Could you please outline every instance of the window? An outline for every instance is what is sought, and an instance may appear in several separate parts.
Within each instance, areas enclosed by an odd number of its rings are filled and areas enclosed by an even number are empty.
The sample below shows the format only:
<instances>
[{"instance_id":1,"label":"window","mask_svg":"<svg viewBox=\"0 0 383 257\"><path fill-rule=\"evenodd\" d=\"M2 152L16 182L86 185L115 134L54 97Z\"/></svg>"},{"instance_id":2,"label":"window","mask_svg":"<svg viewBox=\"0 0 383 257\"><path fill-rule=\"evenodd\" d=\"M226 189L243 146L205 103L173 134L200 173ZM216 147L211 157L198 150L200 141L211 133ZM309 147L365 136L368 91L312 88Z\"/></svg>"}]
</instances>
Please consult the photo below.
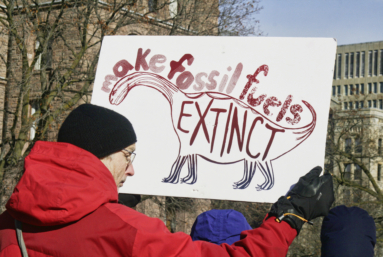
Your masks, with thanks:
<instances>
[{"instance_id":1,"label":"window","mask_svg":"<svg viewBox=\"0 0 383 257\"><path fill-rule=\"evenodd\" d=\"M383 93L383 82L380 82L380 93Z\"/></svg>"},{"instance_id":2,"label":"window","mask_svg":"<svg viewBox=\"0 0 383 257\"><path fill-rule=\"evenodd\" d=\"M359 77L360 71L360 52L356 52L356 72L355 77Z\"/></svg>"},{"instance_id":3,"label":"window","mask_svg":"<svg viewBox=\"0 0 383 257\"><path fill-rule=\"evenodd\" d=\"M36 70L40 70L43 68L47 69L51 69L52 67L52 57L53 53L52 46L53 42L52 40L48 42L47 51L46 49L45 53L39 55L34 68ZM36 41L35 46L35 47L36 52L40 45L40 41Z\"/></svg>"},{"instance_id":4,"label":"window","mask_svg":"<svg viewBox=\"0 0 383 257\"><path fill-rule=\"evenodd\" d=\"M380 52L380 73L379 71L380 75L383 75L383 49L381 49Z\"/></svg>"},{"instance_id":5,"label":"window","mask_svg":"<svg viewBox=\"0 0 383 257\"><path fill-rule=\"evenodd\" d=\"M337 79L340 79L341 77L341 68L342 58L342 54L338 54L338 63L337 67L338 65Z\"/></svg>"},{"instance_id":6,"label":"window","mask_svg":"<svg viewBox=\"0 0 383 257\"><path fill-rule=\"evenodd\" d=\"M381 166L383 165L379 164L378 163L377 176L377 180L380 181L381 181Z\"/></svg>"},{"instance_id":7,"label":"window","mask_svg":"<svg viewBox=\"0 0 383 257\"><path fill-rule=\"evenodd\" d=\"M350 138L346 138L345 143L345 152L351 152L352 143L352 139Z\"/></svg>"},{"instance_id":8,"label":"window","mask_svg":"<svg viewBox=\"0 0 383 257\"><path fill-rule=\"evenodd\" d=\"M344 102L344 110L347 110L348 108L348 103L346 102Z\"/></svg>"},{"instance_id":9,"label":"window","mask_svg":"<svg viewBox=\"0 0 383 257\"><path fill-rule=\"evenodd\" d=\"M49 41L47 48L47 51L45 55L43 55L43 59L44 65L45 65L47 69L51 69L52 67L53 51L52 47L53 43L53 40Z\"/></svg>"},{"instance_id":10,"label":"window","mask_svg":"<svg viewBox=\"0 0 383 257\"><path fill-rule=\"evenodd\" d=\"M378 139L378 154L381 154L382 152L382 139Z\"/></svg>"},{"instance_id":11,"label":"window","mask_svg":"<svg viewBox=\"0 0 383 257\"><path fill-rule=\"evenodd\" d=\"M41 68L41 55L42 57L41 53L38 57L36 62L35 63L34 69L36 70L40 70ZM36 41L35 46L35 51L36 53L40 45L40 42L38 41Z\"/></svg>"},{"instance_id":12,"label":"window","mask_svg":"<svg viewBox=\"0 0 383 257\"><path fill-rule=\"evenodd\" d=\"M358 95L359 95L359 84L356 84L355 87L355 94Z\"/></svg>"},{"instance_id":13,"label":"window","mask_svg":"<svg viewBox=\"0 0 383 257\"><path fill-rule=\"evenodd\" d=\"M359 103L361 109L364 108L364 102L362 101L360 101L360 105Z\"/></svg>"},{"instance_id":14,"label":"window","mask_svg":"<svg viewBox=\"0 0 383 257\"><path fill-rule=\"evenodd\" d=\"M364 77L365 75L365 51L361 52L361 77Z\"/></svg>"},{"instance_id":15,"label":"window","mask_svg":"<svg viewBox=\"0 0 383 257\"><path fill-rule=\"evenodd\" d=\"M177 0L172 0L174 1L170 1L169 5L169 9L170 17L173 18L177 15L178 11L178 5Z\"/></svg>"},{"instance_id":16,"label":"window","mask_svg":"<svg viewBox=\"0 0 383 257\"><path fill-rule=\"evenodd\" d=\"M378 93L378 89L377 84L375 81L373 84L374 93L376 93L374 94Z\"/></svg>"},{"instance_id":17,"label":"window","mask_svg":"<svg viewBox=\"0 0 383 257\"><path fill-rule=\"evenodd\" d=\"M345 164L345 167L344 178L348 180L351 180L351 164Z\"/></svg>"},{"instance_id":18,"label":"window","mask_svg":"<svg viewBox=\"0 0 383 257\"><path fill-rule=\"evenodd\" d=\"M349 103L349 108L350 110L353 109L353 105L351 101Z\"/></svg>"},{"instance_id":19,"label":"window","mask_svg":"<svg viewBox=\"0 0 383 257\"><path fill-rule=\"evenodd\" d=\"M383 109L383 102L381 98L379 101L379 109Z\"/></svg>"},{"instance_id":20,"label":"window","mask_svg":"<svg viewBox=\"0 0 383 257\"><path fill-rule=\"evenodd\" d=\"M374 63L373 70L373 75L376 76L377 76L378 62L378 51L376 50L374 50L374 53L373 60L374 58L373 63Z\"/></svg>"},{"instance_id":21,"label":"window","mask_svg":"<svg viewBox=\"0 0 383 257\"><path fill-rule=\"evenodd\" d=\"M369 51L368 54L368 76L372 76L372 60L373 56L372 55L372 51Z\"/></svg>"},{"instance_id":22,"label":"window","mask_svg":"<svg viewBox=\"0 0 383 257\"><path fill-rule=\"evenodd\" d=\"M373 100L373 108L377 108L377 100Z\"/></svg>"},{"instance_id":23,"label":"window","mask_svg":"<svg viewBox=\"0 0 383 257\"><path fill-rule=\"evenodd\" d=\"M354 89L353 85L350 85L350 95L353 95L354 93Z\"/></svg>"},{"instance_id":24,"label":"window","mask_svg":"<svg viewBox=\"0 0 383 257\"><path fill-rule=\"evenodd\" d=\"M148 3L149 11L152 12L156 12L157 10L157 0L149 0Z\"/></svg>"},{"instance_id":25,"label":"window","mask_svg":"<svg viewBox=\"0 0 383 257\"><path fill-rule=\"evenodd\" d=\"M333 78L335 81L336 77L336 60L335 62L334 69Z\"/></svg>"},{"instance_id":26,"label":"window","mask_svg":"<svg viewBox=\"0 0 383 257\"><path fill-rule=\"evenodd\" d=\"M350 53L350 68L349 77L352 78L353 78L354 72L354 53Z\"/></svg>"},{"instance_id":27,"label":"window","mask_svg":"<svg viewBox=\"0 0 383 257\"><path fill-rule=\"evenodd\" d=\"M337 89L337 94L340 95L341 93L341 88L338 84ZM383 84L383 83L382 82L382 84Z\"/></svg>"},{"instance_id":28,"label":"window","mask_svg":"<svg viewBox=\"0 0 383 257\"><path fill-rule=\"evenodd\" d=\"M355 109L359 109L359 102L357 100L355 103Z\"/></svg>"},{"instance_id":29,"label":"window","mask_svg":"<svg viewBox=\"0 0 383 257\"><path fill-rule=\"evenodd\" d=\"M364 94L364 84L361 84L360 87L361 87L360 92L362 94Z\"/></svg>"},{"instance_id":30,"label":"window","mask_svg":"<svg viewBox=\"0 0 383 257\"><path fill-rule=\"evenodd\" d=\"M360 138L356 138L355 141L355 152L358 153L362 153L363 148L362 145L362 140Z\"/></svg>"},{"instance_id":31,"label":"window","mask_svg":"<svg viewBox=\"0 0 383 257\"><path fill-rule=\"evenodd\" d=\"M347 53L345 53L345 72L344 77L347 78L348 78L348 74L349 70L348 71L349 65L349 54Z\"/></svg>"},{"instance_id":32,"label":"window","mask_svg":"<svg viewBox=\"0 0 383 257\"><path fill-rule=\"evenodd\" d=\"M359 165L355 165L354 174L354 179L357 180L361 180L362 178L362 170Z\"/></svg>"},{"instance_id":33,"label":"window","mask_svg":"<svg viewBox=\"0 0 383 257\"><path fill-rule=\"evenodd\" d=\"M368 108L371 108L372 106L371 100L368 100Z\"/></svg>"},{"instance_id":34,"label":"window","mask_svg":"<svg viewBox=\"0 0 383 257\"><path fill-rule=\"evenodd\" d=\"M29 106L30 110L30 118L39 108L39 102L37 101L31 101ZM30 129L29 138L29 140L33 140L35 138L36 128L36 121L33 121L32 125Z\"/></svg>"},{"instance_id":35,"label":"window","mask_svg":"<svg viewBox=\"0 0 383 257\"><path fill-rule=\"evenodd\" d=\"M344 189L343 192L343 198L345 203L350 202L351 196L351 190L349 189Z\"/></svg>"},{"instance_id":36,"label":"window","mask_svg":"<svg viewBox=\"0 0 383 257\"><path fill-rule=\"evenodd\" d=\"M368 94L372 94L372 83L368 83Z\"/></svg>"},{"instance_id":37,"label":"window","mask_svg":"<svg viewBox=\"0 0 383 257\"><path fill-rule=\"evenodd\" d=\"M332 95L335 96L336 94L336 88L334 85L332 88Z\"/></svg>"},{"instance_id":38,"label":"window","mask_svg":"<svg viewBox=\"0 0 383 257\"><path fill-rule=\"evenodd\" d=\"M348 85L344 85L345 96L349 95L348 94Z\"/></svg>"}]
</instances>

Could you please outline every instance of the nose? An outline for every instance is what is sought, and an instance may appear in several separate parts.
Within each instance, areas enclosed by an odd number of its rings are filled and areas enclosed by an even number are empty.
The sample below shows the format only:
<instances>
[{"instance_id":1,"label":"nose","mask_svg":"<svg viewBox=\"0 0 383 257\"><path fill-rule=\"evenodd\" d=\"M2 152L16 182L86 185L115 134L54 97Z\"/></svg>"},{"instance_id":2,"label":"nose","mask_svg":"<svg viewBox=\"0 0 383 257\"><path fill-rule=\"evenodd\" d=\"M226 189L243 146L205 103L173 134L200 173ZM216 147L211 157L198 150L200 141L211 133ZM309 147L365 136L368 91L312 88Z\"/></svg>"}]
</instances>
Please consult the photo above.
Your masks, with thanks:
<instances>
[{"instance_id":1,"label":"nose","mask_svg":"<svg viewBox=\"0 0 383 257\"><path fill-rule=\"evenodd\" d=\"M125 173L127 176L133 176L135 173L133 166L133 164L130 164L128 167L128 168Z\"/></svg>"}]
</instances>

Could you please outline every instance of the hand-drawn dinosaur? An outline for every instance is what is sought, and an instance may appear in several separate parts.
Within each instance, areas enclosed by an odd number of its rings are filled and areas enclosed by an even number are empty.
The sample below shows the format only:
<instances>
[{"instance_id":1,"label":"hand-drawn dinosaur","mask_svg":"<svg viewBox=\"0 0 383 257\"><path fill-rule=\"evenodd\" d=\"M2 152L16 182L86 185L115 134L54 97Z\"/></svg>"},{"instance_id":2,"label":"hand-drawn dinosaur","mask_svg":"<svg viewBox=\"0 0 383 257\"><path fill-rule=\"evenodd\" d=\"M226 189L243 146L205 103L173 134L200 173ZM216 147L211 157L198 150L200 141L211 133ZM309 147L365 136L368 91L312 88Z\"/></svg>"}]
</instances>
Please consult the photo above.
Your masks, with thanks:
<instances>
[{"instance_id":1,"label":"hand-drawn dinosaur","mask_svg":"<svg viewBox=\"0 0 383 257\"><path fill-rule=\"evenodd\" d=\"M301 101L311 111L312 121L306 125L298 128L283 127L275 123L248 104L231 96L221 93L215 92L185 93L181 91L172 83L160 75L146 72L135 72L120 79L114 86L109 96L110 103L118 106L135 86L144 86L156 89L163 94L170 104L173 126L180 143L178 156L171 168L170 175L162 180L167 183L178 183L183 165L188 162L188 175L181 179L181 183L194 184L197 180L197 155L208 161L218 164L229 164L244 161L244 173L242 179L232 185L236 189L244 189L248 187L258 166L266 181L257 186L257 190L268 190L272 188L275 181L273 168L271 162L291 151L307 139L313 132L316 125L316 113L313 107L306 101ZM239 148L233 146L236 138Z\"/></svg>"}]
</instances>

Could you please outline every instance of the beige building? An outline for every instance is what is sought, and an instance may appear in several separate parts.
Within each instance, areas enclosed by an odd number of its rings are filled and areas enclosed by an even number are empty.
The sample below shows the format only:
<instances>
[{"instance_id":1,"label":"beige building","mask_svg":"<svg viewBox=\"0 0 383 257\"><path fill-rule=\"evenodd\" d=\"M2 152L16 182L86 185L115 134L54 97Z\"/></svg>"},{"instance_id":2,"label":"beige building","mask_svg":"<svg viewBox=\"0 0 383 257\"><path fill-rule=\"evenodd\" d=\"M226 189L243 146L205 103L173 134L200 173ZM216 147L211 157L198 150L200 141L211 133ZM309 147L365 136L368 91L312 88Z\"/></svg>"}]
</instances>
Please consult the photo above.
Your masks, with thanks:
<instances>
[{"instance_id":1,"label":"beige building","mask_svg":"<svg viewBox=\"0 0 383 257\"><path fill-rule=\"evenodd\" d=\"M373 181L362 171L361 167L345 156L348 154L360 161L366 166L378 186L383 189L382 169L383 165L382 153L383 127L383 41L344 45L338 46L337 50L332 89L332 97L330 115L328 146L326 151L327 157L327 169L331 170L341 178L374 190ZM340 186L340 193L343 197L344 202L350 204L358 202L363 198L363 190L351 190L347 187Z\"/></svg>"},{"instance_id":2,"label":"beige building","mask_svg":"<svg viewBox=\"0 0 383 257\"><path fill-rule=\"evenodd\" d=\"M338 46L333 80L332 95L332 99L339 104L342 104L342 110L370 108L374 108L383 109L383 41L382 41L356 44L344 45Z\"/></svg>"}]
</instances>

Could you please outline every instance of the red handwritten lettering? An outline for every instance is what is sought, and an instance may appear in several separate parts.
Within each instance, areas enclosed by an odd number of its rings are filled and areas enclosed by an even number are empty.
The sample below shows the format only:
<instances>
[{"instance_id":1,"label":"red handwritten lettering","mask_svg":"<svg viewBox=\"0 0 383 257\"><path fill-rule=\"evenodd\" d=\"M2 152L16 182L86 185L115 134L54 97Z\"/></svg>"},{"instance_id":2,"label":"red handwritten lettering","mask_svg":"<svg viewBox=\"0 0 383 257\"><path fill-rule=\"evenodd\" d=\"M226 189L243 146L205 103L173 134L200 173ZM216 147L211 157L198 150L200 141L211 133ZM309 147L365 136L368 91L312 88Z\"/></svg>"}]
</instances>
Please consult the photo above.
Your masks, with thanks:
<instances>
[{"instance_id":1,"label":"red handwritten lettering","mask_svg":"<svg viewBox=\"0 0 383 257\"><path fill-rule=\"evenodd\" d=\"M184 70L185 72L185 67L182 65L185 60L187 60L187 64L190 66L193 62L194 61L194 57L190 54L185 54L178 62L174 61L171 61L170 64L171 69L168 75L168 79L172 79L177 71L178 72L182 73Z\"/></svg>"},{"instance_id":2,"label":"red handwritten lettering","mask_svg":"<svg viewBox=\"0 0 383 257\"><path fill-rule=\"evenodd\" d=\"M229 83L226 89L226 93L229 94L232 92L235 87L238 80L241 74L243 68L243 64L242 63L238 63Z\"/></svg>"},{"instance_id":3,"label":"red handwritten lettering","mask_svg":"<svg viewBox=\"0 0 383 257\"><path fill-rule=\"evenodd\" d=\"M260 121L262 125L264 121L262 117L256 117L253 121L253 122L250 129L247 141L246 150L246 152L250 157L255 159L259 157L260 153L254 154L256 155L251 154L249 147L250 141L252 134L254 128L257 122Z\"/></svg>"},{"instance_id":4,"label":"red handwritten lettering","mask_svg":"<svg viewBox=\"0 0 383 257\"><path fill-rule=\"evenodd\" d=\"M162 72L165 68L165 66L164 65L160 66L156 66L157 63L161 64L166 62L166 57L163 55L157 54L159 55L155 55L150 59L149 63L149 67L151 71L158 73Z\"/></svg>"},{"instance_id":5,"label":"red handwritten lettering","mask_svg":"<svg viewBox=\"0 0 383 257\"><path fill-rule=\"evenodd\" d=\"M116 76L112 75L107 75L105 78L105 82L104 80L103 85L101 89L102 90L107 93L109 93L111 89L108 87L113 83L109 81L112 81L110 80L116 81L119 79Z\"/></svg>"},{"instance_id":6,"label":"red handwritten lettering","mask_svg":"<svg viewBox=\"0 0 383 257\"><path fill-rule=\"evenodd\" d=\"M286 111L290 105L292 101L293 97L292 95L288 95L282 107L282 108L279 113L276 120L278 122L282 120L286 112Z\"/></svg>"},{"instance_id":7,"label":"red handwritten lettering","mask_svg":"<svg viewBox=\"0 0 383 257\"><path fill-rule=\"evenodd\" d=\"M267 146L264 154L262 160L263 161L265 160L269 151L273 141L275 137L275 134L278 132L284 133L286 131L283 129L279 129L271 127L269 124L266 124L266 128L271 130L272 132L270 139Z\"/></svg>"},{"instance_id":8,"label":"red handwritten lettering","mask_svg":"<svg viewBox=\"0 0 383 257\"><path fill-rule=\"evenodd\" d=\"M267 76L269 69L270 68L266 65L261 65L255 72L253 75L247 75L248 82L246 84L239 98L242 100L246 97L245 96L247 93L253 82L258 83L259 83L259 80L257 79L256 78L260 72L264 71L264 76Z\"/></svg>"},{"instance_id":9,"label":"red handwritten lettering","mask_svg":"<svg viewBox=\"0 0 383 257\"><path fill-rule=\"evenodd\" d=\"M228 111L225 109L216 108L212 108L211 110L212 112L216 112L216 118L215 120L213 132L212 139L210 152L212 153L214 145L216 133L216 131L218 127L218 121L220 113L224 113Z\"/></svg>"},{"instance_id":10,"label":"red handwritten lettering","mask_svg":"<svg viewBox=\"0 0 383 257\"><path fill-rule=\"evenodd\" d=\"M188 89L191 84L193 83L194 79L194 77L191 72L187 71L185 71L177 77L176 84L179 89L184 90Z\"/></svg>"},{"instance_id":11,"label":"red handwritten lettering","mask_svg":"<svg viewBox=\"0 0 383 257\"><path fill-rule=\"evenodd\" d=\"M115 64L113 68L113 73L114 71L115 76L120 77L121 77L125 76L128 72L134 68L128 61L124 60L121 60Z\"/></svg>"},{"instance_id":12,"label":"red handwritten lettering","mask_svg":"<svg viewBox=\"0 0 383 257\"><path fill-rule=\"evenodd\" d=\"M220 73L218 71L214 70L213 69L209 75L208 79L210 83L206 83L206 88L209 90L214 90L216 88L217 84L217 82L214 78L215 76L219 76Z\"/></svg>"},{"instance_id":13,"label":"red handwritten lettering","mask_svg":"<svg viewBox=\"0 0 383 257\"><path fill-rule=\"evenodd\" d=\"M258 97L254 99L253 96L253 95L255 92L257 88L258 87L254 87L251 92L248 96L247 101L248 99L248 104L254 107L259 106L264 100L267 96L266 94L263 94Z\"/></svg>"},{"instance_id":14,"label":"red handwritten lettering","mask_svg":"<svg viewBox=\"0 0 383 257\"><path fill-rule=\"evenodd\" d=\"M177 126L177 130L178 129L183 132L185 133L189 133L190 132L181 128L181 121L182 117L190 117L193 115L185 113L184 112L184 108L185 104L193 104L193 101L183 101L181 107L180 115L179 118Z\"/></svg>"},{"instance_id":15,"label":"red handwritten lettering","mask_svg":"<svg viewBox=\"0 0 383 257\"><path fill-rule=\"evenodd\" d=\"M219 92L223 92L224 89L228 80L228 76L229 75L225 74L222 79L219 86Z\"/></svg>"},{"instance_id":16,"label":"red handwritten lettering","mask_svg":"<svg viewBox=\"0 0 383 257\"><path fill-rule=\"evenodd\" d=\"M213 98L209 103L203 115L202 115L199 107L198 102L195 102L196 108L198 112L200 119L195 128L190 141L190 144L191 146L194 142L199 130L200 126L202 125L203 130L207 141L208 141L209 144L210 142L209 136L205 121L205 118L214 100Z\"/></svg>"},{"instance_id":17,"label":"red handwritten lettering","mask_svg":"<svg viewBox=\"0 0 383 257\"><path fill-rule=\"evenodd\" d=\"M231 130L227 152L229 154L231 149L234 133L235 131L237 135L238 147L239 145L239 150L242 151L245 135L246 124L247 116L247 111L245 111L244 115L242 131L242 137L241 139L240 134L238 120L237 107L235 107L233 116Z\"/></svg>"},{"instance_id":18,"label":"red handwritten lettering","mask_svg":"<svg viewBox=\"0 0 383 257\"><path fill-rule=\"evenodd\" d=\"M300 113L304 110L303 109L300 104L296 104L291 106L290 111L294 116L294 118L292 119L288 117L286 119L287 122L292 125L298 124L301 119L301 116L298 114Z\"/></svg>"},{"instance_id":19,"label":"red handwritten lettering","mask_svg":"<svg viewBox=\"0 0 383 257\"><path fill-rule=\"evenodd\" d=\"M136 62L135 66L135 70L138 71L140 70L140 67L141 65L146 72L149 68L149 67L145 59L150 52L152 50L148 49L146 50L144 54L142 54L142 48L139 48L137 54Z\"/></svg>"},{"instance_id":20,"label":"red handwritten lettering","mask_svg":"<svg viewBox=\"0 0 383 257\"><path fill-rule=\"evenodd\" d=\"M266 100L264 104L263 109L265 114L271 116L269 115L273 115L272 114L268 108L271 106L272 107L278 107L282 104L281 103L276 97L273 96L267 99Z\"/></svg>"},{"instance_id":21,"label":"red handwritten lettering","mask_svg":"<svg viewBox=\"0 0 383 257\"><path fill-rule=\"evenodd\" d=\"M231 114L232 109L233 105L234 104L230 103L229 113L227 119L225 130L223 143L222 144L220 156L222 157L224 150L226 142L226 138L228 130Z\"/></svg>"},{"instance_id":22,"label":"red handwritten lettering","mask_svg":"<svg viewBox=\"0 0 383 257\"><path fill-rule=\"evenodd\" d=\"M193 89L197 91L201 91L205 86L205 82L202 79L202 77L207 77L207 73L203 72L196 74L196 84L198 85L194 85L193 88Z\"/></svg>"}]
</instances>

